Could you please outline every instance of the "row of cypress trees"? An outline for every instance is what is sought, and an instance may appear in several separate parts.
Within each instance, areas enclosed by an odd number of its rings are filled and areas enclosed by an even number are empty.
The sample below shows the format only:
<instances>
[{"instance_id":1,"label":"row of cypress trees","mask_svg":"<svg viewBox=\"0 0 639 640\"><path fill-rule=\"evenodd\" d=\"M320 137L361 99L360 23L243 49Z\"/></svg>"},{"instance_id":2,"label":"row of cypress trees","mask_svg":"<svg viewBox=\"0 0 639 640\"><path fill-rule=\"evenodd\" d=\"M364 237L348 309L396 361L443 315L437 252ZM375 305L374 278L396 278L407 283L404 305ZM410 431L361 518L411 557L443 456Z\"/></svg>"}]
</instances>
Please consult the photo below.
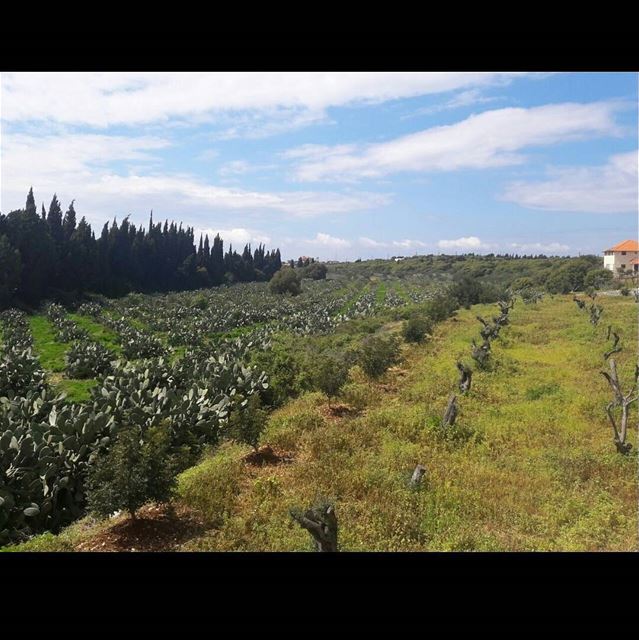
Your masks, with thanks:
<instances>
[{"instance_id":1,"label":"row of cypress trees","mask_svg":"<svg viewBox=\"0 0 639 640\"><path fill-rule=\"evenodd\" d=\"M78 223L73 200L64 215L58 197L54 195L47 213L43 205L38 214L32 189L30 189L24 209L15 210L6 215L0 214L0 309L18 299L32 305L56 293L79 293L91 291L115 297L134 290L145 292L192 289L225 283L269 280L282 264L279 249L267 252L262 244L253 251L248 243L239 254L230 245L225 254L223 240L216 234L211 246L208 236L200 238L196 249L193 228L172 222L154 223L152 214L147 228L131 224L127 217L119 225L116 219L106 224L97 238L84 216Z\"/></svg>"}]
</instances>

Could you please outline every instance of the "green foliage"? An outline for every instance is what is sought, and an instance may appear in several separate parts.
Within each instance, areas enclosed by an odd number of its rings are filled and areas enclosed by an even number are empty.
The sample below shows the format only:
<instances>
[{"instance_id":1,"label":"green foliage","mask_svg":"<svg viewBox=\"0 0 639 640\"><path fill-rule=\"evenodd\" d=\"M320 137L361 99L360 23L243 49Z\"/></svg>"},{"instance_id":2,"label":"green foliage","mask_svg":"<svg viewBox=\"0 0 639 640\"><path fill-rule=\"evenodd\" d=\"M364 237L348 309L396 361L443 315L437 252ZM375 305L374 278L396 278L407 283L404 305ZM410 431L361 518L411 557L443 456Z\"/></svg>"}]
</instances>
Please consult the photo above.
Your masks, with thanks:
<instances>
[{"instance_id":1,"label":"green foliage","mask_svg":"<svg viewBox=\"0 0 639 640\"><path fill-rule=\"evenodd\" d=\"M438 441L446 443L450 445L461 445L468 442L480 443L483 436L470 426L462 421L458 420L452 425L443 425L441 417L431 416L427 421L426 426Z\"/></svg>"},{"instance_id":2,"label":"green foliage","mask_svg":"<svg viewBox=\"0 0 639 640\"><path fill-rule=\"evenodd\" d=\"M327 266L319 262L315 262L306 267L303 268L303 277L315 280L321 280L325 279L328 271Z\"/></svg>"},{"instance_id":3,"label":"green foliage","mask_svg":"<svg viewBox=\"0 0 639 640\"><path fill-rule=\"evenodd\" d=\"M260 396L258 393L254 393L245 402L245 406L237 406L231 411L226 431L227 436L239 442L246 443L257 449L258 442L265 426L267 417L267 413L262 407Z\"/></svg>"},{"instance_id":4,"label":"green foliage","mask_svg":"<svg viewBox=\"0 0 639 640\"><path fill-rule=\"evenodd\" d=\"M550 273L546 282L546 289L551 293L560 293L564 294L573 291L580 291L584 289L586 276L592 269L592 262L584 258L580 258L554 267ZM591 279L596 279L602 277L595 275ZM603 269L599 270L596 271L604 271Z\"/></svg>"},{"instance_id":5,"label":"green foliage","mask_svg":"<svg viewBox=\"0 0 639 640\"><path fill-rule=\"evenodd\" d=\"M66 353L66 372L69 377L80 379L93 378L97 376L110 373L113 369L112 362L116 357L105 347L99 343L85 340L81 340L74 343L70 350Z\"/></svg>"},{"instance_id":6,"label":"green foliage","mask_svg":"<svg viewBox=\"0 0 639 640\"><path fill-rule=\"evenodd\" d=\"M447 318L458 308L459 304L457 298L451 296L445 293L440 293L424 304L425 312L433 322L439 322L444 320Z\"/></svg>"},{"instance_id":7,"label":"green foliage","mask_svg":"<svg viewBox=\"0 0 639 640\"><path fill-rule=\"evenodd\" d=\"M292 337L278 336L272 341L270 350L256 350L251 355L251 362L257 369L265 372L269 382L268 388L262 392L265 402L275 407L281 405L291 398L295 397L309 386L307 379L302 375L301 366L295 346L297 342Z\"/></svg>"},{"instance_id":8,"label":"green foliage","mask_svg":"<svg viewBox=\"0 0 639 640\"><path fill-rule=\"evenodd\" d=\"M82 514L84 503L84 478L91 454L101 443L113 424L105 414L74 405L64 404L45 387L41 392L28 391L24 396L0 398L0 469L0 475L3 479L0 489L0 538L13 538L48 529L53 530L72 521Z\"/></svg>"},{"instance_id":9,"label":"green foliage","mask_svg":"<svg viewBox=\"0 0 639 640\"><path fill-rule=\"evenodd\" d=\"M210 246L208 235L195 252L193 229L174 223L153 223L152 215L148 225L132 225L127 217L118 224L116 220L105 224L100 235L95 233L84 217L78 222L73 201L64 215L59 199L54 195L47 215L38 215L31 189L24 209L13 211L6 216L0 214L0 309L14 297L35 306L46 297L70 303L79 298L88 290L118 296L134 289L150 291L187 290L230 282L244 282L269 279L281 266L280 250L266 252L263 244L252 250L248 244L240 254L230 248L224 253L222 239L217 235Z\"/></svg>"},{"instance_id":10,"label":"green foliage","mask_svg":"<svg viewBox=\"0 0 639 640\"><path fill-rule=\"evenodd\" d=\"M281 294L288 293L293 296L299 295L301 292L301 285L300 280L295 270L289 267L284 267L277 272L270 281L270 292L277 294Z\"/></svg>"},{"instance_id":11,"label":"green foliage","mask_svg":"<svg viewBox=\"0 0 639 640\"><path fill-rule=\"evenodd\" d=\"M384 374L389 367L399 362L400 356L400 345L396 336L382 337L383 336L372 335L363 339L360 348L358 362L366 374L372 378L377 378Z\"/></svg>"},{"instance_id":12,"label":"green foliage","mask_svg":"<svg viewBox=\"0 0 639 640\"><path fill-rule=\"evenodd\" d=\"M403 324L402 331L402 335L407 342L419 343L423 341L426 336L432 333L432 324L429 319L430 318L420 315L413 315Z\"/></svg>"},{"instance_id":13,"label":"green foliage","mask_svg":"<svg viewBox=\"0 0 639 640\"><path fill-rule=\"evenodd\" d=\"M583 284L584 288L588 288L591 287L595 289L602 289L611 285L614 275L609 269L599 268L595 268L587 271L584 277Z\"/></svg>"},{"instance_id":14,"label":"green foliage","mask_svg":"<svg viewBox=\"0 0 639 640\"><path fill-rule=\"evenodd\" d=\"M472 305L480 302L482 298L483 290L482 284L476 279L468 277L463 277L450 288L450 295L457 299L459 305L467 309Z\"/></svg>"},{"instance_id":15,"label":"green foliage","mask_svg":"<svg viewBox=\"0 0 639 640\"><path fill-rule=\"evenodd\" d=\"M347 381L349 372L349 366L344 357L335 353L327 352L320 356L313 374L313 379L316 387L326 394L330 403L331 399L338 395L340 391Z\"/></svg>"},{"instance_id":16,"label":"green foliage","mask_svg":"<svg viewBox=\"0 0 639 640\"><path fill-rule=\"evenodd\" d=\"M191 307L195 309L204 310L208 308L209 301L206 296L202 295L198 295L192 300Z\"/></svg>"},{"instance_id":17,"label":"green foliage","mask_svg":"<svg viewBox=\"0 0 639 640\"><path fill-rule=\"evenodd\" d=\"M176 482L177 468L175 460L170 454L170 434L166 428L154 427L142 434L136 426L129 426L120 430L113 445L107 453L99 455L89 470L87 486L88 492L88 507L90 512L100 517L106 517L119 510L126 510L133 518L138 508L150 501L164 502L169 498Z\"/></svg>"},{"instance_id":18,"label":"green foliage","mask_svg":"<svg viewBox=\"0 0 639 640\"><path fill-rule=\"evenodd\" d=\"M5 235L0 234L0 311L8 306L19 287L21 278L22 264L19 251L11 245L9 241Z\"/></svg>"},{"instance_id":19,"label":"green foliage","mask_svg":"<svg viewBox=\"0 0 639 640\"><path fill-rule=\"evenodd\" d=\"M510 286L513 291L516 291L524 289L531 289L538 285L532 278L528 276L523 276L525 277L520 277L513 280Z\"/></svg>"}]
</instances>

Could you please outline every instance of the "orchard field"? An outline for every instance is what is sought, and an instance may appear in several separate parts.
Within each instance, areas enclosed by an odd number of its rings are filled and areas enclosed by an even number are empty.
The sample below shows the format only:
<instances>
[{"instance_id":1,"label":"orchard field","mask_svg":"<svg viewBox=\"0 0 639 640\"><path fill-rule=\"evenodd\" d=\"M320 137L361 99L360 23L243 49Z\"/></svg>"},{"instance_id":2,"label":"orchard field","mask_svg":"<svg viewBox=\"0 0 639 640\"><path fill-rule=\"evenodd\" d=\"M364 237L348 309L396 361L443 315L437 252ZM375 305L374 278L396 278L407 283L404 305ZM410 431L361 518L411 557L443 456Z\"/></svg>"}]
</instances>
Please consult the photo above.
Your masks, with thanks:
<instances>
[{"instance_id":1,"label":"orchard field","mask_svg":"<svg viewBox=\"0 0 639 640\"><path fill-rule=\"evenodd\" d=\"M466 280L462 284L400 272L370 275L355 268L326 280L303 280L301 295L274 294L267 283L250 283L169 294L132 294L113 300L98 295L67 308L48 302L31 315L13 308L0 314L0 470L6 479L0 489L0 541L6 550L310 550L309 520L326 518L328 505L339 523L339 550L636 550L637 544L636 401L628 404L629 431L617 448L607 411L613 388L602 374L614 359L621 389L630 401L636 378L637 304L632 296L578 295L547 294L526 285L515 289ZM131 509L110 509L113 500L96 489L124 433L135 433L144 454L156 450L157 476L170 472L161 491L150 483L138 489L137 502ZM619 427L621 402L610 409Z\"/></svg>"}]
</instances>

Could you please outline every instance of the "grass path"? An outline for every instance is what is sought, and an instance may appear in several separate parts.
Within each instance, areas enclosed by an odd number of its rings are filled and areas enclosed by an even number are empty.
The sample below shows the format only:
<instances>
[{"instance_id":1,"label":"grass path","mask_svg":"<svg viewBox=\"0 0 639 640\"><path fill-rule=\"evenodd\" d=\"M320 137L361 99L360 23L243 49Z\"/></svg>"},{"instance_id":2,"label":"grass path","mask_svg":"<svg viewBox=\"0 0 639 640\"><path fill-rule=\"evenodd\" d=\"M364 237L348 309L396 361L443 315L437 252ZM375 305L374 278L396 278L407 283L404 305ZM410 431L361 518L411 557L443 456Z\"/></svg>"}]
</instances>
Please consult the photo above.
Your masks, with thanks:
<instances>
[{"instance_id":1,"label":"grass path","mask_svg":"<svg viewBox=\"0 0 639 640\"><path fill-rule=\"evenodd\" d=\"M43 315L29 316L29 322L33 337L34 350L39 357L42 368L49 372L58 373L64 371L65 365L65 355L71 345L70 343L61 343L55 341L56 331L50 321Z\"/></svg>"},{"instance_id":2,"label":"grass path","mask_svg":"<svg viewBox=\"0 0 639 640\"><path fill-rule=\"evenodd\" d=\"M69 317L89 333L90 338L108 348L116 354L120 355L122 351L117 333L105 325L90 317L70 312Z\"/></svg>"},{"instance_id":3,"label":"grass path","mask_svg":"<svg viewBox=\"0 0 639 640\"><path fill-rule=\"evenodd\" d=\"M360 286L355 285L353 289L353 295L346 302L339 311L338 313L343 314L347 314L355 305L360 298L361 298L371 290L371 284L369 283L364 284L366 285Z\"/></svg>"},{"instance_id":4,"label":"grass path","mask_svg":"<svg viewBox=\"0 0 639 640\"><path fill-rule=\"evenodd\" d=\"M71 346L71 342L63 343L55 341L56 331L50 321L43 315L29 316L29 320L34 342L34 350L38 357L43 368L46 372L50 384L60 392L66 394L68 402L80 402L88 399L90 390L96 383L96 379L74 379L66 378L64 374L65 366L65 356ZM113 350L117 354L121 353L121 348L116 342L115 333L109 329L86 317L76 314L69 314L70 318L89 332L91 338Z\"/></svg>"}]
</instances>

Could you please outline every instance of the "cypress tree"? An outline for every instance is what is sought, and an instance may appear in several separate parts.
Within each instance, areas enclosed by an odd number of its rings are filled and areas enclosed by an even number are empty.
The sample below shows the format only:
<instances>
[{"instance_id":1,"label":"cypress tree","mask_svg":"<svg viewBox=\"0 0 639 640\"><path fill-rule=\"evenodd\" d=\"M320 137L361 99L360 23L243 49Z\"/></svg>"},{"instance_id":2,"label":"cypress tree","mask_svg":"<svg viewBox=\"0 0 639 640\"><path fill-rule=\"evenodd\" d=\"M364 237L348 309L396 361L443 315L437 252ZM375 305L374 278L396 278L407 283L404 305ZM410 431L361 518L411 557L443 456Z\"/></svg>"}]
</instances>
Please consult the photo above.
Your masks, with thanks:
<instances>
[{"instance_id":1,"label":"cypress tree","mask_svg":"<svg viewBox=\"0 0 639 640\"><path fill-rule=\"evenodd\" d=\"M54 195L50 205L47 217L47 222L51 235L55 242L58 249L62 247L63 241L62 218L62 212L61 207L56 195Z\"/></svg>"},{"instance_id":2,"label":"cypress tree","mask_svg":"<svg viewBox=\"0 0 639 640\"><path fill-rule=\"evenodd\" d=\"M31 187L28 194L26 202L25 210L28 215L32 216L37 215L36 206L33 192L33 188Z\"/></svg>"},{"instance_id":3,"label":"cypress tree","mask_svg":"<svg viewBox=\"0 0 639 640\"><path fill-rule=\"evenodd\" d=\"M64 216L62 224L64 240L68 242L76 228L76 213L74 209L74 200L72 200L67 211Z\"/></svg>"}]
</instances>

